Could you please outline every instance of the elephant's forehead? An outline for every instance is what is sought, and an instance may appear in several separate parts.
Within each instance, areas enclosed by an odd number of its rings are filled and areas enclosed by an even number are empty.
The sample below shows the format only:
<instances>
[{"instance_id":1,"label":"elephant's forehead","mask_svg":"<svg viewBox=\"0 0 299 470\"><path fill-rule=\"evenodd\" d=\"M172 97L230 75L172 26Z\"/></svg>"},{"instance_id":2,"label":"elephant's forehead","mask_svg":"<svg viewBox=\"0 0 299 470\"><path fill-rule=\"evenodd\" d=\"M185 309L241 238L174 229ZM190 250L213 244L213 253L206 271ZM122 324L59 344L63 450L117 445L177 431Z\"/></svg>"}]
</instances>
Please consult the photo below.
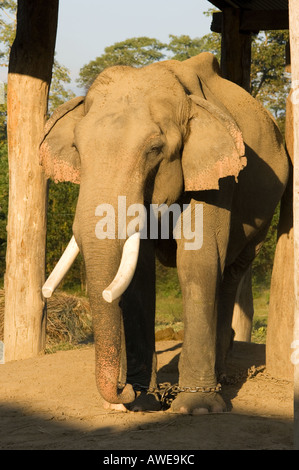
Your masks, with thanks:
<instances>
[{"instance_id":1,"label":"elephant's forehead","mask_svg":"<svg viewBox=\"0 0 299 470\"><path fill-rule=\"evenodd\" d=\"M139 106L143 103L147 103L151 101L162 101L171 96L176 100L179 96L184 97L183 90L177 79L167 70L160 67L148 67L138 69L131 69L125 74L115 74L112 79L108 80L104 74L99 76L95 85L92 89L92 98L100 103L115 106Z\"/></svg>"}]
</instances>

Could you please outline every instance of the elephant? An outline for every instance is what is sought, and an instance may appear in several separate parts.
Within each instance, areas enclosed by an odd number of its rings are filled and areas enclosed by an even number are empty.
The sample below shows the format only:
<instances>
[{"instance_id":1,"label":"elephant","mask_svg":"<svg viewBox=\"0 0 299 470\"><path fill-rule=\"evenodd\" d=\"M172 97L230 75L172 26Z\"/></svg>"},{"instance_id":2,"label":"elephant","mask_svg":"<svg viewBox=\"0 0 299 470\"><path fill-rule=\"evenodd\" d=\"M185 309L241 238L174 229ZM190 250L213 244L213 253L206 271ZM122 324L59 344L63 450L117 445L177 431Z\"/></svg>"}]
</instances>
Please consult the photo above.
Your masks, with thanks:
<instances>
[{"instance_id":1,"label":"elephant","mask_svg":"<svg viewBox=\"0 0 299 470\"><path fill-rule=\"evenodd\" d=\"M184 61L168 60L137 68L126 66L112 66L99 74L84 97L76 97L57 108L47 122L40 148L40 162L47 178L57 181L71 181L80 185L73 227L76 250L82 254L85 264L89 299L93 317L95 352L95 374L98 390L108 409L156 411L161 409L160 397L157 393L157 364L155 346L155 261L157 256L166 266L176 266L183 298L184 339L178 365L179 378L177 392L169 411L176 413L195 414L226 411L226 406L220 390L226 375L226 361L232 339L232 313L238 284L262 246L274 212L286 187L289 171L288 161L282 138L274 119L260 103L242 88L222 77L218 61L213 54L205 52ZM170 207L176 203L181 209L179 217L169 221L169 237L140 236L142 226L148 220L151 207ZM197 206L202 208L202 242L197 249L186 248L187 235L173 236L176 225L188 208L194 223ZM122 222L122 237L118 234L123 216L119 212L119 197L125 198L127 205L148 208L142 222L129 234L129 221ZM106 237L96 237L96 225L105 214L96 210L110 205L117 217L114 222L115 236L107 229Z\"/></svg>"}]
</instances>

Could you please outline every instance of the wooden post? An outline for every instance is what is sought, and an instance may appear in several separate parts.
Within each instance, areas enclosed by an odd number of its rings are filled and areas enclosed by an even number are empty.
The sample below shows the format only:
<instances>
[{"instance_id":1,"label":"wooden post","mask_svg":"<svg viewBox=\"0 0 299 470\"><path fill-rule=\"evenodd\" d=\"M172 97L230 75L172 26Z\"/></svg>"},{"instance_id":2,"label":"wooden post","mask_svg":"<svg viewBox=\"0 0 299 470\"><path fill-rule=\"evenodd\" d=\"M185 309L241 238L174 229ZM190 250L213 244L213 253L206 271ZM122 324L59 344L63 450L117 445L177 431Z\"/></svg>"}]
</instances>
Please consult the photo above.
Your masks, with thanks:
<instances>
[{"instance_id":1,"label":"wooden post","mask_svg":"<svg viewBox=\"0 0 299 470\"><path fill-rule=\"evenodd\" d=\"M290 164L290 173L288 183L282 198L280 208L280 215L278 227L278 235L271 279L270 298L267 329L266 354L266 364L267 372L275 378L293 381L294 369L292 362L290 360L290 346L292 342L294 326L294 240L293 217L293 176L292 167ZM292 95L290 94L287 100L286 107L286 114L285 133L286 147L292 164L294 162L293 138L294 136L293 127L293 118Z\"/></svg>"},{"instance_id":2,"label":"wooden post","mask_svg":"<svg viewBox=\"0 0 299 470\"><path fill-rule=\"evenodd\" d=\"M44 347L45 333L45 312L41 289L45 276L46 205L47 182L39 165L38 151L46 116L48 95L52 72L58 15L58 0L45 1L27 0L18 0L17 31L10 55L7 98L8 120L9 180L9 204L5 286L5 308L4 331L5 361L21 359L37 355Z\"/></svg>"},{"instance_id":3,"label":"wooden post","mask_svg":"<svg viewBox=\"0 0 299 470\"><path fill-rule=\"evenodd\" d=\"M293 119L294 141L294 190L293 194L294 198L294 292L295 296L294 315L294 333L292 346L295 350L292 355L294 366L294 446L295 450L299 450L299 354L294 354L299 351L299 5L298 0L289 0L289 22L291 55L293 102Z\"/></svg>"},{"instance_id":4,"label":"wooden post","mask_svg":"<svg viewBox=\"0 0 299 470\"><path fill-rule=\"evenodd\" d=\"M223 77L234 82L242 87L247 91L250 92L250 78L251 56L251 32L241 33L240 30L240 10L235 8L226 7L223 9L222 24L221 62L221 68Z\"/></svg>"}]
</instances>

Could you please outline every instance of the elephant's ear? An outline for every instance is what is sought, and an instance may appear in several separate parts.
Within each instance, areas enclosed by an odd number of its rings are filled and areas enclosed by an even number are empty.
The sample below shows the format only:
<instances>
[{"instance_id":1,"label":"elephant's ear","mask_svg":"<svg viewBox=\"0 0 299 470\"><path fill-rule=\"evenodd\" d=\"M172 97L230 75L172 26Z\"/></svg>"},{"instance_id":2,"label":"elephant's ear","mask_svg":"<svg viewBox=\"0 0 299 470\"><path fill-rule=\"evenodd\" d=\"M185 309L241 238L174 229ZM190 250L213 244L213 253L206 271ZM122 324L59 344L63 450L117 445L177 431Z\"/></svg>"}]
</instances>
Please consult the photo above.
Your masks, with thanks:
<instances>
[{"instance_id":1,"label":"elephant's ear","mask_svg":"<svg viewBox=\"0 0 299 470\"><path fill-rule=\"evenodd\" d=\"M182 164L185 188L186 191L193 191L219 189L219 179L229 176L237 177L239 173L246 165L245 148L241 132L234 120L217 107L202 98L192 95L190 97L191 104L190 119L189 123L190 127L184 146L182 154Z\"/></svg>"},{"instance_id":2,"label":"elephant's ear","mask_svg":"<svg viewBox=\"0 0 299 470\"><path fill-rule=\"evenodd\" d=\"M80 157L74 142L74 132L76 124L81 120L84 115L84 97L76 97L58 107L54 112L45 125L44 136L40 146L40 163L43 167L47 177L52 179L56 182L65 181L69 181L75 183L80 183Z\"/></svg>"}]
</instances>

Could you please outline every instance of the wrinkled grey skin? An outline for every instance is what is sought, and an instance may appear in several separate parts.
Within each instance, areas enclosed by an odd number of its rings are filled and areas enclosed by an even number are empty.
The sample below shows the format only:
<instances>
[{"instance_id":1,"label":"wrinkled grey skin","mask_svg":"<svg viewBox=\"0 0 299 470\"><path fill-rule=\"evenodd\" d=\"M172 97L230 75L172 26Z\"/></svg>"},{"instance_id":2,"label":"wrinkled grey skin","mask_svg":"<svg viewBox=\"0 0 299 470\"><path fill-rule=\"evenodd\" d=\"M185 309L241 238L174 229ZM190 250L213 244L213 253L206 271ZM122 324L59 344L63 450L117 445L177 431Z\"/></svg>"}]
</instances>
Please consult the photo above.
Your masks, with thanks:
<instances>
[{"instance_id":1,"label":"wrinkled grey skin","mask_svg":"<svg viewBox=\"0 0 299 470\"><path fill-rule=\"evenodd\" d=\"M159 402L154 395L145 393L134 395L128 387L119 390L116 383L140 384L146 388L156 386L156 366L154 336L155 294L155 254L168 265L176 264L182 291L184 308L184 342L179 364L179 386L184 387L214 387L225 374L225 360L231 341L231 320L237 287L242 276L256 255L265 236L275 208L283 193L288 177L288 165L280 134L270 115L244 90L220 77L218 64L211 54L205 53L184 62L169 61L137 69L126 67L112 67L99 75L84 99L76 99L61 106L47 124L44 141L41 147L41 160L47 175L57 181L67 180L81 183L73 231L86 265L88 288L93 316L96 357L96 380L101 395L107 402L115 404L125 403L129 409L159 409ZM109 304L102 297L102 292L114 278L119 265L124 240L98 240L95 235L96 218L94 209L101 203L111 203L116 209L118 195L127 196L127 204L174 203L203 203L203 247L197 251L185 250L185 239L156 241L142 240L137 268L132 282L122 297ZM226 409L220 393L189 393L182 390L172 404L172 411L193 414Z\"/></svg>"}]
</instances>

